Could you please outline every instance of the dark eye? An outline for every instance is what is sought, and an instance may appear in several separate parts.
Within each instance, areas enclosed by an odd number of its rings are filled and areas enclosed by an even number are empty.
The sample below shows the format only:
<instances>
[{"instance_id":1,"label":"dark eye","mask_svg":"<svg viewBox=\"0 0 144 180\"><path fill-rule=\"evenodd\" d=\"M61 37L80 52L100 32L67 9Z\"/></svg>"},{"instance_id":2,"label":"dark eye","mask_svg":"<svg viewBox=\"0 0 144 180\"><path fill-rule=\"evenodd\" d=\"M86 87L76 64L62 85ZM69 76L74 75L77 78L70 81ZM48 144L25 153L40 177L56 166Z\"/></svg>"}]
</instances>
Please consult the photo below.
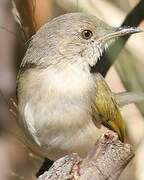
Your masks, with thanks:
<instances>
[{"instance_id":1,"label":"dark eye","mask_svg":"<svg viewBox=\"0 0 144 180\"><path fill-rule=\"evenodd\" d=\"M90 30L83 30L81 36L82 34L82 38L87 40L91 38L93 35L92 31Z\"/></svg>"}]
</instances>

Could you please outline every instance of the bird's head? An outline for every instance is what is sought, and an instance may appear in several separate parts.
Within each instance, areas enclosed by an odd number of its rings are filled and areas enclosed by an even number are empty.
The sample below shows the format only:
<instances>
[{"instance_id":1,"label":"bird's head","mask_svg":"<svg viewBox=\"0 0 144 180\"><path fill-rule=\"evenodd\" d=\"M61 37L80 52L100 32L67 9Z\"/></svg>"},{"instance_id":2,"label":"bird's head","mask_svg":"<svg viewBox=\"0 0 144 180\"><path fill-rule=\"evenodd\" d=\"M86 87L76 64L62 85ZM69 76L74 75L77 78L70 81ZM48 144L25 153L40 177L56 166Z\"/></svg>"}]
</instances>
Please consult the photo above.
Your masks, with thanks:
<instances>
[{"instance_id":1,"label":"bird's head","mask_svg":"<svg viewBox=\"0 0 144 180\"><path fill-rule=\"evenodd\" d=\"M140 30L136 28L131 27L127 27L115 28L108 25L104 22L94 16L83 13L68 13L70 14L65 14L54 19L46 24L33 36L28 49L22 65L24 65L28 63L35 64L35 63L39 65L44 64L44 65L48 64L61 63L65 58L68 62L72 62L75 58L75 61L81 59L81 62L85 62L88 66L92 67L96 65L97 62L101 57L104 51L117 37L139 32Z\"/></svg>"}]
</instances>

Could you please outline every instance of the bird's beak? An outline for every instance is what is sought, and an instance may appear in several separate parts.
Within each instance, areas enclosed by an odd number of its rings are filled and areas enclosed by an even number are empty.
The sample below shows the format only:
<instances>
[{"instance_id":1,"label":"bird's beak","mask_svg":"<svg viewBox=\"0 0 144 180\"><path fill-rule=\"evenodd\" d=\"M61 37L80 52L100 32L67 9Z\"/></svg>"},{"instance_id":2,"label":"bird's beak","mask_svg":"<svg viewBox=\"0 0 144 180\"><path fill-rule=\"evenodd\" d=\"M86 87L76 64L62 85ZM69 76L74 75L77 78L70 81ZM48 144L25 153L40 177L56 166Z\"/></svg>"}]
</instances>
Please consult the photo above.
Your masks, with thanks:
<instances>
[{"instance_id":1,"label":"bird's beak","mask_svg":"<svg viewBox=\"0 0 144 180\"><path fill-rule=\"evenodd\" d=\"M107 40L122 36L124 36L136 33L142 32L143 31L135 27L120 27L111 32L105 35L102 39L107 41Z\"/></svg>"}]
</instances>

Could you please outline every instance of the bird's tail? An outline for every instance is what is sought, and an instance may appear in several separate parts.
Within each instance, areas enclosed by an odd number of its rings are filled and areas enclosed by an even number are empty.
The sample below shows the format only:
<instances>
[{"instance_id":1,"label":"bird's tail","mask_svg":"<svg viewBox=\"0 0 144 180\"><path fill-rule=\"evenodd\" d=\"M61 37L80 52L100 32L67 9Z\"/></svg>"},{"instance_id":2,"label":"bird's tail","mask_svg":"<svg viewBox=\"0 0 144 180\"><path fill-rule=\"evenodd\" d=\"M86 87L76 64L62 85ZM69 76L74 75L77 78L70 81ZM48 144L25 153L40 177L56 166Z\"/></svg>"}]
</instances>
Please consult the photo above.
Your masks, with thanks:
<instances>
[{"instance_id":1,"label":"bird's tail","mask_svg":"<svg viewBox=\"0 0 144 180\"><path fill-rule=\"evenodd\" d=\"M117 102L119 105L120 106L122 107L131 103L138 103L142 101L144 101L144 93L129 92L120 92L122 93L117 93L113 94L115 95L115 98Z\"/></svg>"}]
</instances>

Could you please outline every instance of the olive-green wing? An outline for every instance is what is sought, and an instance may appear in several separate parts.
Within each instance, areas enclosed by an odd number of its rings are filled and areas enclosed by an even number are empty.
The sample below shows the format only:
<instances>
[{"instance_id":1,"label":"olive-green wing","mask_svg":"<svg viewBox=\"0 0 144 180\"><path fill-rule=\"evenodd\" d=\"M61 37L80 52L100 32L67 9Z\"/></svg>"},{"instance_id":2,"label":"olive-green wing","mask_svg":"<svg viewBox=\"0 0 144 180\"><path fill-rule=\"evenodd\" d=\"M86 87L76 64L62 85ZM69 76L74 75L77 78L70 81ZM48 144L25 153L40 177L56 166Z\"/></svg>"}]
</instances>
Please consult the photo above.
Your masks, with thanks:
<instances>
[{"instance_id":1,"label":"olive-green wing","mask_svg":"<svg viewBox=\"0 0 144 180\"><path fill-rule=\"evenodd\" d=\"M96 95L92 97L92 108L94 115L92 116L97 117L97 115L99 115L100 118L103 125L104 125L117 133L121 141L124 141L125 133L125 128L123 119L119 109L119 107L115 99L114 95L105 81L105 80L98 72L95 76L96 80ZM97 121L97 118L96 119L95 117L93 121Z\"/></svg>"}]
</instances>

